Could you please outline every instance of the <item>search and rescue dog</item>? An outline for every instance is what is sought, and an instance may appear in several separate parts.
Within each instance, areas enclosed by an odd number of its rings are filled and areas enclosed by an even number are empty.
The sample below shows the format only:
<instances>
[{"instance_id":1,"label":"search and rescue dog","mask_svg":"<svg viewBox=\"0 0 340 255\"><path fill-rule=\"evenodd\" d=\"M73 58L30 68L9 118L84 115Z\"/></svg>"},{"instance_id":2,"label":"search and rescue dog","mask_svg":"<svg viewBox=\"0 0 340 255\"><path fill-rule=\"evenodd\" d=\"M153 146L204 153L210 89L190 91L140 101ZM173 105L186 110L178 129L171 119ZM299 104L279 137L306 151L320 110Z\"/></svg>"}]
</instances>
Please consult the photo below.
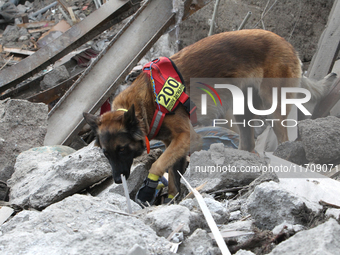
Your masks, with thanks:
<instances>
[{"instance_id":1,"label":"search and rescue dog","mask_svg":"<svg viewBox=\"0 0 340 255\"><path fill-rule=\"evenodd\" d=\"M190 79L199 77L214 78L243 78L247 80L247 84L239 84L240 90L245 91L250 86L254 88L254 106L265 109L271 108L272 102L272 87L300 87L301 69L300 61L292 45L279 36L269 31L253 29L221 33L203 39L187 47L170 57L183 77L183 81L186 86L186 91L190 94ZM97 142L110 162L115 183L121 183L121 173L128 179L133 158L142 154L147 143L151 124L155 118L154 114L160 103L161 91L156 97L149 73L144 71L137 78L130 87L120 93L113 101L112 110L99 117L90 114L84 113L85 119L97 135ZM170 198L176 194L180 186L178 170L183 173L187 164L186 157L190 151L199 149L201 142L199 135L195 133L186 108L181 103L172 114L166 114L155 138L164 142L166 146L166 150L152 166L149 172L149 177L139 192L138 199L143 202L152 200L156 184L165 171L169 171L169 192ZM246 126L240 126L240 149L250 151L254 150L254 135L253 128ZM212 102L208 102L208 114L210 119L224 118L228 110L225 106L218 109ZM286 127L274 124L274 130L280 142L288 141ZM286 116L281 116L280 101L280 96L277 108L272 114L273 118L281 120ZM246 110L244 115L236 115L235 119L251 119L254 114ZM283 78L280 84L266 83L264 78ZM322 93L322 89L312 85L306 88L313 94ZM200 94L197 98L191 97L192 101L196 102L198 113L200 109ZM204 123L204 115L197 123ZM292 94L286 98L294 98ZM163 70L159 70L162 76Z\"/></svg>"}]
</instances>

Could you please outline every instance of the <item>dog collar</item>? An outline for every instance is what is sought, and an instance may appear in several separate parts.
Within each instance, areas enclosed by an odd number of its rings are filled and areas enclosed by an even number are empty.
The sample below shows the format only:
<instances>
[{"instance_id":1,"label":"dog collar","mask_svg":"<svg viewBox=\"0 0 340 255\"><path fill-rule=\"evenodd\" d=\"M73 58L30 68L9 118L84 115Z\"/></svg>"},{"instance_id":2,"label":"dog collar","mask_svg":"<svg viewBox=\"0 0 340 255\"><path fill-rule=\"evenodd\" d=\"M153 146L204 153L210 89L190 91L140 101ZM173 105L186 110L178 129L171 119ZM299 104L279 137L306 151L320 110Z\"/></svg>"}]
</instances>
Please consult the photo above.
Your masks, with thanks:
<instances>
[{"instance_id":1,"label":"dog collar","mask_svg":"<svg viewBox=\"0 0 340 255\"><path fill-rule=\"evenodd\" d=\"M145 136L145 142L148 155L150 152L150 144L149 140L147 136ZM121 111L128 112L128 110L124 108L120 108L115 111Z\"/></svg>"},{"instance_id":2,"label":"dog collar","mask_svg":"<svg viewBox=\"0 0 340 255\"><path fill-rule=\"evenodd\" d=\"M128 110L123 108L120 108L115 111L121 111L128 112Z\"/></svg>"}]
</instances>

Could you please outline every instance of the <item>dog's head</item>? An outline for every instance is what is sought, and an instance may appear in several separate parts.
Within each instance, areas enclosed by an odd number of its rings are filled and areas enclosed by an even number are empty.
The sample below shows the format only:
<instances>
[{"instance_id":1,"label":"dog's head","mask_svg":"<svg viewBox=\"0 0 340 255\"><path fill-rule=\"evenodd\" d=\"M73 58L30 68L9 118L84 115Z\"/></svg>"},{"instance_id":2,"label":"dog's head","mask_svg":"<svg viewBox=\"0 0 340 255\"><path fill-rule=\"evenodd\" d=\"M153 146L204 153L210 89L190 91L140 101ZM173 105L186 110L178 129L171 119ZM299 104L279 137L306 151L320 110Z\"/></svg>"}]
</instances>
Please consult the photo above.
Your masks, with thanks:
<instances>
[{"instance_id":1,"label":"dog's head","mask_svg":"<svg viewBox=\"0 0 340 255\"><path fill-rule=\"evenodd\" d=\"M99 117L87 113L83 113L85 120L89 124L96 135L97 143L102 149L104 154L108 159L112 169L112 173L115 183L121 183L121 173L128 179L130 172L130 168L134 158L141 155L144 150L144 136L139 126L139 122L135 115L134 104L128 111L116 111L108 112Z\"/></svg>"}]
</instances>

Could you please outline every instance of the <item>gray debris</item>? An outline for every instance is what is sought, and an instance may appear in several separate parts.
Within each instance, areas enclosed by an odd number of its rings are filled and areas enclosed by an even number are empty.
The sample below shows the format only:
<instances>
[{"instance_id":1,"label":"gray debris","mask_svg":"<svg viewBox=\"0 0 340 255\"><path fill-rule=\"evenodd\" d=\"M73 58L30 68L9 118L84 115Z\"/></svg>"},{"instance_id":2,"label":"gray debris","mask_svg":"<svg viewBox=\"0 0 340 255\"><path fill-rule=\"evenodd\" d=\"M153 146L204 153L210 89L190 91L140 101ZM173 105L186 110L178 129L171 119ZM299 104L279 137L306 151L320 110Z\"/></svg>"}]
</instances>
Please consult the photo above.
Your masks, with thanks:
<instances>
[{"instance_id":1,"label":"gray debris","mask_svg":"<svg viewBox=\"0 0 340 255\"><path fill-rule=\"evenodd\" d=\"M277 226L272 230L274 236L275 235L279 235L281 233L286 233L290 235L291 236L300 231L305 230L305 227L301 225L298 224L294 225L290 224L285 221L283 223Z\"/></svg>"},{"instance_id":2,"label":"gray debris","mask_svg":"<svg viewBox=\"0 0 340 255\"><path fill-rule=\"evenodd\" d=\"M128 251L127 255L147 255L148 253L146 249L142 247L137 244L136 244Z\"/></svg>"},{"instance_id":3,"label":"gray debris","mask_svg":"<svg viewBox=\"0 0 340 255\"><path fill-rule=\"evenodd\" d=\"M254 154L247 152L228 148L224 148L224 144L212 144L209 151L200 151L192 154L190 160L190 164L184 176L193 187L197 187L206 182L207 183L201 191L204 192L210 192L225 188L243 186L247 185L259 176L261 175L261 166L267 165L265 160Z\"/></svg>"},{"instance_id":4,"label":"gray debris","mask_svg":"<svg viewBox=\"0 0 340 255\"><path fill-rule=\"evenodd\" d=\"M200 229L196 229L191 236L188 237L183 243L180 247L178 253L184 255L192 254L197 255L216 255L221 254L219 249L218 248L213 246L213 242L211 238L207 233L207 231Z\"/></svg>"},{"instance_id":5,"label":"gray debris","mask_svg":"<svg viewBox=\"0 0 340 255\"><path fill-rule=\"evenodd\" d=\"M330 208L326 211L325 215L328 216L335 218L336 220L340 220L340 209Z\"/></svg>"},{"instance_id":6,"label":"gray debris","mask_svg":"<svg viewBox=\"0 0 340 255\"><path fill-rule=\"evenodd\" d=\"M239 195L240 193L242 196L242 198L246 198L254 191L255 187L261 184L262 183L272 181L279 183L279 179L276 173L271 172L267 172L263 174L262 174L248 185L247 187L239 191Z\"/></svg>"},{"instance_id":7,"label":"gray debris","mask_svg":"<svg viewBox=\"0 0 340 255\"><path fill-rule=\"evenodd\" d=\"M48 108L45 104L39 103L32 103L25 100L12 100L11 99L0 101L0 166L1 180L5 182L9 179L13 171L14 164L17 156L22 152L34 147L42 146L44 141L44 137L47 131L47 120Z\"/></svg>"},{"instance_id":8,"label":"gray debris","mask_svg":"<svg viewBox=\"0 0 340 255\"><path fill-rule=\"evenodd\" d=\"M325 118L320 118L313 120L306 120L299 122L298 127L299 132L299 136L302 142L306 153L306 157L309 162L320 163L326 163L340 158L340 119L333 116L329 116Z\"/></svg>"},{"instance_id":9,"label":"gray debris","mask_svg":"<svg viewBox=\"0 0 340 255\"><path fill-rule=\"evenodd\" d=\"M226 207L221 203L211 198L205 196L204 200L208 208L217 224L220 224L228 222L229 217L229 213ZM196 198L192 199L186 199L182 201L181 201L179 205L187 207L190 211L194 211L200 214L200 217L204 217L203 213L202 212L196 199Z\"/></svg>"},{"instance_id":10,"label":"gray debris","mask_svg":"<svg viewBox=\"0 0 340 255\"><path fill-rule=\"evenodd\" d=\"M19 28L16 26L8 25L3 33L4 41L7 42L17 41L20 36Z\"/></svg>"},{"instance_id":11,"label":"gray debris","mask_svg":"<svg viewBox=\"0 0 340 255\"><path fill-rule=\"evenodd\" d=\"M227 241L232 241L235 245L240 246L250 241L254 237L253 230L253 222L250 220L246 221L239 221L227 224L228 225L223 225L220 230L223 232L226 231L242 231L249 234L242 235L234 237L228 238Z\"/></svg>"},{"instance_id":12,"label":"gray debris","mask_svg":"<svg viewBox=\"0 0 340 255\"><path fill-rule=\"evenodd\" d=\"M250 251L243 250L239 250L235 255L254 255L256 254Z\"/></svg>"},{"instance_id":13,"label":"gray debris","mask_svg":"<svg viewBox=\"0 0 340 255\"><path fill-rule=\"evenodd\" d=\"M82 190L111 175L111 168L107 160L100 149L90 145L78 151L63 158L58 152L42 152L34 149L23 152L18 157L15 166L15 171L8 183L11 188L10 199L10 203L23 207L32 207L38 209L42 209L71 195Z\"/></svg>"},{"instance_id":14,"label":"gray debris","mask_svg":"<svg viewBox=\"0 0 340 255\"><path fill-rule=\"evenodd\" d=\"M300 165L306 164L309 162L306 158L306 155L304 147L302 142L300 141L289 141L281 144L278 147L274 152L273 155L294 163Z\"/></svg>"},{"instance_id":15,"label":"gray debris","mask_svg":"<svg viewBox=\"0 0 340 255\"><path fill-rule=\"evenodd\" d=\"M269 182L267 183L263 183L256 187L254 192L249 197L247 200L247 206L248 210L255 222L254 222L257 227L261 229L266 229L270 230L285 221L291 224L296 224L307 225L310 221L322 208L319 204L313 203L304 198L300 197L289 191L282 188L276 182Z\"/></svg>"},{"instance_id":16,"label":"gray debris","mask_svg":"<svg viewBox=\"0 0 340 255\"><path fill-rule=\"evenodd\" d=\"M150 227L154 229L159 236L168 237L180 224L184 224L181 230L186 235L194 231L189 227L193 224L199 219L198 214L193 213L186 207L178 205L165 205L157 207L152 211L147 214L144 218L144 222L150 225Z\"/></svg>"},{"instance_id":17,"label":"gray debris","mask_svg":"<svg viewBox=\"0 0 340 255\"><path fill-rule=\"evenodd\" d=\"M281 243L269 254L272 255L291 255L293 250L295 254L306 254L310 255L331 254L340 254L340 244L338 240L340 233L340 227L337 221L333 219L327 220L327 222L316 227L308 230L299 232L287 240Z\"/></svg>"},{"instance_id":18,"label":"gray debris","mask_svg":"<svg viewBox=\"0 0 340 255\"><path fill-rule=\"evenodd\" d=\"M22 211L0 228L1 233L0 240L0 253L5 255L14 254L33 254L37 255L54 254L81 254L85 255L89 254L126 254L137 244L143 249L147 249L147 254L169 254L167 247L168 242L163 238L158 237L154 231L142 221L135 217L122 215L114 212L120 209L103 201L98 198L76 194L50 206L41 212L33 211Z\"/></svg>"},{"instance_id":19,"label":"gray debris","mask_svg":"<svg viewBox=\"0 0 340 255\"><path fill-rule=\"evenodd\" d=\"M102 198L101 199L106 201L109 203L114 205L118 207L121 211L128 212L127 207L126 197L112 192L108 192L98 197ZM129 202L131 203L132 211L133 213L138 211L141 210L141 207L136 203L132 200Z\"/></svg>"},{"instance_id":20,"label":"gray debris","mask_svg":"<svg viewBox=\"0 0 340 255\"><path fill-rule=\"evenodd\" d=\"M55 68L50 72L46 74L41 82L40 86L42 90L46 90L55 86L61 82L67 80L70 76L69 72L68 71L64 65L62 65Z\"/></svg>"}]
</instances>

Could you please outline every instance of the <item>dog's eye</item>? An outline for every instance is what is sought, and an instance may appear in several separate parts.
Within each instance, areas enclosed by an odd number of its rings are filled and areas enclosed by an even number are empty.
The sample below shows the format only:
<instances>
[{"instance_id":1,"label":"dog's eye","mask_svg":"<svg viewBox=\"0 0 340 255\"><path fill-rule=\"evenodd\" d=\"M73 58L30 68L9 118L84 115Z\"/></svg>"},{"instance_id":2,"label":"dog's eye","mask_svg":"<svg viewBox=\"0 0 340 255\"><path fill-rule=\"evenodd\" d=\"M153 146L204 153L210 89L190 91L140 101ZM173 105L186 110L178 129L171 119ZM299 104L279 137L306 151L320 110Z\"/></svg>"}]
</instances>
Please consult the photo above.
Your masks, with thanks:
<instances>
[{"instance_id":1,"label":"dog's eye","mask_svg":"<svg viewBox=\"0 0 340 255\"><path fill-rule=\"evenodd\" d=\"M103 149L103 152L106 157L108 157L108 153L106 149Z\"/></svg>"},{"instance_id":2,"label":"dog's eye","mask_svg":"<svg viewBox=\"0 0 340 255\"><path fill-rule=\"evenodd\" d=\"M127 151L127 149L125 145L124 147L120 147L119 149L119 153L122 154L126 153Z\"/></svg>"}]
</instances>

